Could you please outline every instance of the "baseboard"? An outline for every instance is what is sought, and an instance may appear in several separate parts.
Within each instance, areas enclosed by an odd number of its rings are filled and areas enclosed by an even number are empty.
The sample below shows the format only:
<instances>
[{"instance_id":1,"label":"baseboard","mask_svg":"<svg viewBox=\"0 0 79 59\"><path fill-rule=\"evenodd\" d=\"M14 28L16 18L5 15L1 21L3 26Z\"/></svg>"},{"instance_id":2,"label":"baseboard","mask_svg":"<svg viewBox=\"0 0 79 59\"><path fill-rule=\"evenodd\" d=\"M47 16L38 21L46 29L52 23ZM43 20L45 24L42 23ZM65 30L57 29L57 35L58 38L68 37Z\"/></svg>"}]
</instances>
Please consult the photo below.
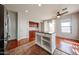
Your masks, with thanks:
<instances>
[{"instance_id":1,"label":"baseboard","mask_svg":"<svg viewBox=\"0 0 79 59\"><path fill-rule=\"evenodd\" d=\"M79 43L79 40L75 40L75 39L68 38L57 36L55 37L58 38L68 40L72 41L77 42Z\"/></svg>"},{"instance_id":2,"label":"baseboard","mask_svg":"<svg viewBox=\"0 0 79 59\"><path fill-rule=\"evenodd\" d=\"M56 40L57 38L60 42L60 39L66 42L70 43L74 45L79 45L79 40L72 39L63 37L56 36ZM58 43L58 42L57 41L57 43Z\"/></svg>"},{"instance_id":3,"label":"baseboard","mask_svg":"<svg viewBox=\"0 0 79 59\"><path fill-rule=\"evenodd\" d=\"M35 41L30 41L32 42L27 42L29 43L25 44L18 46L17 47L10 50L8 51L12 51L15 50L19 47L26 46L27 46L26 49L27 48L28 48L34 45L35 45ZM26 45L31 45L29 46ZM8 52L7 50L6 52Z\"/></svg>"},{"instance_id":4,"label":"baseboard","mask_svg":"<svg viewBox=\"0 0 79 59\"><path fill-rule=\"evenodd\" d=\"M7 46L6 49L6 50L10 50L22 45L27 44L29 42L28 38L24 38L22 39L21 39L17 40L19 39L14 39L8 40L8 42L6 46Z\"/></svg>"}]
</instances>

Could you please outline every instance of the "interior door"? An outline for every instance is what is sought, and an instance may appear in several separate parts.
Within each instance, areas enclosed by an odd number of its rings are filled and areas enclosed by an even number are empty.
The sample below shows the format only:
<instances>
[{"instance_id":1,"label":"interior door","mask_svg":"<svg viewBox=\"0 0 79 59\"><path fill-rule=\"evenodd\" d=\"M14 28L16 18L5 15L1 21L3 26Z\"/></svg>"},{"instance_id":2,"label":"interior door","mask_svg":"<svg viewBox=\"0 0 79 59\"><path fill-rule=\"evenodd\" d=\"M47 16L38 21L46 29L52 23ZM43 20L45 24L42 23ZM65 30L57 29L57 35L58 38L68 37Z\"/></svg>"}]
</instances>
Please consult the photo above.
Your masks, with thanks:
<instances>
[{"instance_id":1,"label":"interior door","mask_svg":"<svg viewBox=\"0 0 79 59\"><path fill-rule=\"evenodd\" d=\"M16 16L17 16L15 12L9 11L8 12L8 40L13 40L17 38L17 24L16 26L17 22L16 24L17 21Z\"/></svg>"},{"instance_id":2,"label":"interior door","mask_svg":"<svg viewBox=\"0 0 79 59\"><path fill-rule=\"evenodd\" d=\"M5 47L6 49L10 49L14 48L17 44L16 45L17 37L17 13L15 12L10 11L6 11L5 24L5 28L4 26L5 30Z\"/></svg>"}]
</instances>

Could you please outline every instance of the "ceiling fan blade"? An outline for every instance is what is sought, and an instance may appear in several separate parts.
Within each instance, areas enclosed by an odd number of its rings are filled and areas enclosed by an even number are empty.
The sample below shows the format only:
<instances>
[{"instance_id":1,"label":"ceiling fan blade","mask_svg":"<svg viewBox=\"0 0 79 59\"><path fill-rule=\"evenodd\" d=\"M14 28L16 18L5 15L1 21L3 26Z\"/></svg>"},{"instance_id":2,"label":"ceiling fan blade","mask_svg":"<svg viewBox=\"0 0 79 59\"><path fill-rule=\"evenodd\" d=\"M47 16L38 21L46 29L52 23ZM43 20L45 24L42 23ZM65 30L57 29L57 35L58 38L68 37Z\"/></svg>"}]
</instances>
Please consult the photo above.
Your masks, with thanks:
<instances>
[{"instance_id":1,"label":"ceiling fan blade","mask_svg":"<svg viewBox=\"0 0 79 59\"><path fill-rule=\"evenodd\" d=\"M66 11L67 9L68 8L64 8L63 10L62 8L62 11Z\"/></svg>"},{"instance_id":2,"label":"ceiling fan blade","mask_svg":"<svg viewBox=\"0 0 79 59\"><path fill-rule=\"evenodd\" d=\"M67 14L69 12L67 11L62 13L60 14L62 15Z\"/></svg>"}]
</instances>

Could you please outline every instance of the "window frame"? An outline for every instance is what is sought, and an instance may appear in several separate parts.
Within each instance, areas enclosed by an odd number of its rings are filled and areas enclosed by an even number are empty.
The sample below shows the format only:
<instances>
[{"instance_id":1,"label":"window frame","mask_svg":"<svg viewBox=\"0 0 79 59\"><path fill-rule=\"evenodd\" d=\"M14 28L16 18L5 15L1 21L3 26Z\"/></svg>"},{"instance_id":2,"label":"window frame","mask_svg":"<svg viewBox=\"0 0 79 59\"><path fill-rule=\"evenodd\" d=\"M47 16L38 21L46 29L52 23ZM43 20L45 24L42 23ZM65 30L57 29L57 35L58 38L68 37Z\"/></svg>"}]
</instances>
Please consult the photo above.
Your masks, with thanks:
<instances>
[{"instance_id":1,"label":"window frame","mask_svg":"<svg viewBox=\"0 0 79 59\"><path fill-rule=\"evenodd\" d=\"M72 22L70 18L68 21L65 19L67 21L62 21L61 20L60 27L61 33L70 34L72 33ZM63 27L70 27L70 31L69 29L70 32L64 32L62 28ZM62 26L61 24L63 23L67 23L65 22L70 22L70 26Z\"/></svg>"}]
</instances>

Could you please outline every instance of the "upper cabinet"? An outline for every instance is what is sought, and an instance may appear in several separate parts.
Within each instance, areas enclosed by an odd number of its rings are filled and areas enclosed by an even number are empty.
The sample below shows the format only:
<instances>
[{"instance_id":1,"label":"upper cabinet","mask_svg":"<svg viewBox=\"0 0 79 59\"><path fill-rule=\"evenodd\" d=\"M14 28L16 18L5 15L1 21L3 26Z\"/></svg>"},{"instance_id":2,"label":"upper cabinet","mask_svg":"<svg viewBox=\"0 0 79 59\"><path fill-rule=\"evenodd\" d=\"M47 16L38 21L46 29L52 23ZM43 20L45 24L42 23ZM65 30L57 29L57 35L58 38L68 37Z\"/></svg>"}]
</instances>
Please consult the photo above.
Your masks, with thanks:
<instances>
[{"instance_id":1,"label":"upper cabinet","mask_svg":"<svg viewBox=\"0 0 79 59\"><path fill-rule=\"evenodd\" d=\"M39 27L39 23L34 22L30 21L29 22L29 27L34 27L38 28Z\"/></svg>"},{"instance_id":2,"label":"upper cabinet","mask_svg":"<svg viewBox=\"0 0 79 59\"><path fill-rule=\"evenodd\" d=\"M31 30L38 31L39 29L39 23L31 21L29 21L29 29Z\"/></svg>"}]
</instances>

